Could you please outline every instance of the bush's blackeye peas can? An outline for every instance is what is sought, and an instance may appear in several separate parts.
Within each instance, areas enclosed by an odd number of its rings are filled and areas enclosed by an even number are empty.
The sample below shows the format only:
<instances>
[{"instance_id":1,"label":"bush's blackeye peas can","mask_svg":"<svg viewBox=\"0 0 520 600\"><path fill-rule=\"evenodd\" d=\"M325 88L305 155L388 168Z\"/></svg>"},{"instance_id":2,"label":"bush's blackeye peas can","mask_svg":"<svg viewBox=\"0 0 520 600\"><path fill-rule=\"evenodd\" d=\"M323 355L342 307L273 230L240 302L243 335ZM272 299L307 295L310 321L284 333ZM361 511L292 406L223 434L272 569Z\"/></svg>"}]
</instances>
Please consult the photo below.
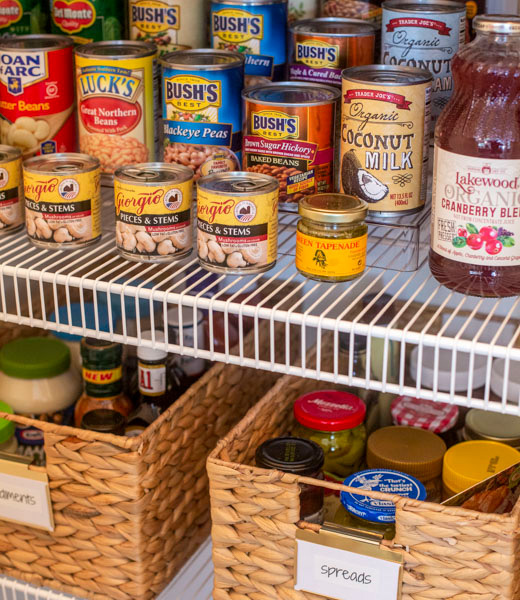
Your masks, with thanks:
<instances>
[{"instance_id":1,"label":"bush's blackeye peas can","mask_svg":"<svg viewBox=\"0 0 520 600\"><path fill-rule=\"evenodd\" d=\"M192 225L192 212L193 173L191 169L179 165L162 163L145 163L119 168L114 175L114 193L116 220L116 245L120 254L127 259L137 261L160 262L179 260L191 254L193 244Z\"/></svg>"},{"instance_id":2,"label":"bush's blackeye peas can","mask_svg":"<svg viewBox=\"0 0 520 600\"><path fill-rule=\"evenodd\" d=\"M18 231L23 228L24 222L24 212L22 190L22 153L20 149L8 146L0 145L0 236Z\"/></svg>"}]
</instances>

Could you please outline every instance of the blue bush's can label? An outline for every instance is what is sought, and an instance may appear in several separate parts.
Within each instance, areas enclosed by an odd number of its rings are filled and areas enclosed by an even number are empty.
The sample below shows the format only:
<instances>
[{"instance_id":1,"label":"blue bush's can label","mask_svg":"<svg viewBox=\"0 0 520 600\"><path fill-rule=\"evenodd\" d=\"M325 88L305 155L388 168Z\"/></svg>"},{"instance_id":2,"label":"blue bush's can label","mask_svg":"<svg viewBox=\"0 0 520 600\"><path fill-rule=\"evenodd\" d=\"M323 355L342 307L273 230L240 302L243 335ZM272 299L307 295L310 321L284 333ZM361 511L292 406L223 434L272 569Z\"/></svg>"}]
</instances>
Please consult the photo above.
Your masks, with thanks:
<instances>
[{"instance_id":1,"label":"blue bush's can label","mask_svg":"<svg viewBox=\"0 0 520 600\"><path fill-rule=\"evenodd\" d=\"M169 53L162 58L162 100L164 143L164 162L175 163L190 167L194 172L194 179L207 174L237 170L240 158L242 131L241 91L244 83L244 56L235 52L214 50L197 49Z\"/></svg>"},{"instance_id":2,"label":"blue bush's can label","mask_svg":"<svg viewBox=\"0 0 520 600\"><path fill-rule=\"evenodd\" d=\"M286 43L287 27L287 0L225 0L227 1L212 0L210 17L211 27L211 41L213 48L237 52L245 55L245 73L247 77L266 77L273 80L280 80L284 78L287 55Z\"/></svg>"}]
</instances>

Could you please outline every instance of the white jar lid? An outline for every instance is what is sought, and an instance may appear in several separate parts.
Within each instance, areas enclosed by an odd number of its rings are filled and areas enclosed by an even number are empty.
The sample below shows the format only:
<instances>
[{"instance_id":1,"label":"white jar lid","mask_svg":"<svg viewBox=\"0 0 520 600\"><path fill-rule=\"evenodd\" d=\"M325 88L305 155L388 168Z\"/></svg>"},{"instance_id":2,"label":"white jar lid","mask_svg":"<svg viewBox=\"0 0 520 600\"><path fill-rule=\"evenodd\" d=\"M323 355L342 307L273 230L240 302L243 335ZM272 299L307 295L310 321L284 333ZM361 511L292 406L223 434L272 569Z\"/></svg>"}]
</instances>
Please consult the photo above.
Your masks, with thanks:
<instances>
[{"instance_id":1,"label":"white jar lid","mask_svg":"<svg viewBox=\"0 0 520 600\"><path fill-rule=\"evenodd\" d=\"M450 392L452 381L452 366L454 358L454 351L446 349L438 349L438 366L437 389L446 392ZM456 365L454 387L454 392L463 392L468 390L468 378L470 359L470 353L456 351ZM422 354L421 377L421 386L430 389L434 388L435 349L431 347L424 347ZM477 389L485 385L487 359L483 356L474 354L473 369L472 389ZM410 373L413 380L417 382L417 364L419 347L415 347L412 351L410 359Z\"/></svg>"},{"instance_id":2,"label":"white jar lid","mask_svg":"<svg viewBox=\"0 0 520 600\"><path fill-rule=\"evenodd\" d=\"M181 310L182 314L182 323L183 329L189 327L193 327L194 319L194 312L192 307L182 306ZM179 327L179 308L176 306L171 308L167 312L167 322L169 326L177 328ZM197 309L196 313L197 317L197 326L203 321L204 316L201 310Z\"/></svg>"},{"instance_id":3,"label":"white jar lid","mask_svg":"<svg viewBox=\"0 0 520 600\"><path fill-rule=\"evenodd\" d=\"M156 348L152 348L143 346L139 346L137 350L137 354L138 358L146 361L150 361L165 359L167 356L167 352L162 349ZM164 333L161 331L155 331L155 342L164 342ZM152 331L143 331L141 337L143 339L148 340L152 340Z\"/></svg>"},{"instance_id":4,"label":"white jar lid","mask_svg":"<svg viewBox=\"0 0 520 600\"><path fill-rule=\"evenodd\" d=\"M506 387L506 400L516 404L518 404L520 397L520 364L516 361L510 361L509 364L508 381ZM504 379L505 359L495 359L492 364L491 379L490 386L492 392L500 398L502 398Z\"/></svg>"}]
</instances>

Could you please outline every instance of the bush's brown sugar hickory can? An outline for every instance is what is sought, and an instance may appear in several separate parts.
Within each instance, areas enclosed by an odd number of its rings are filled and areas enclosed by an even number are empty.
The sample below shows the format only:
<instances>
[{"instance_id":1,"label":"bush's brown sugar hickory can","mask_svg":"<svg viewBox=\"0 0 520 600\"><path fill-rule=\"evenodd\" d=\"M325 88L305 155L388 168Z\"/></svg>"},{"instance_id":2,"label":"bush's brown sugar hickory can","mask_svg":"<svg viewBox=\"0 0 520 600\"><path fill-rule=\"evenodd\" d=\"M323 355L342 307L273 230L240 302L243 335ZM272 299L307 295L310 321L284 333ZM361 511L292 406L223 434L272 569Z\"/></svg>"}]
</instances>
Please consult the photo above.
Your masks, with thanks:
<instances>
[{"instance_id":1,"label":"bush's brown sugar hickory can","mask_svg":"<svg viewBox=\"0 0 520 600\"><path fill-rule=\"evenodd\" d=\"M341 123L341 167L340 171L341 189L345 194L357 196L367 202L371 213L383 217L394 217L416 212L422 209L425 202L427 186L431 90L433 77L429 71L407 67L371 65L362 67L354 67L343 71Z\"/></svg>"},{"instance_id":2,"label":"bush's brown sugar hickory can","mask_svg":"<svg viewBox=\"0 0 520 600\"><path fill-rule=\"evenodd\" d=\"M135 41L106 41L86 44L76 48L77 105L80 151L100 159L103 183L111 183L115 169L122 166L156 160L158 152L158 83L156 79L156 48L153 44Z\"/></svg>"},{"instance_id":3,"label":"bush's brown sugar hickory can","mask_svg":"<svg viewBox=\"0 0 520 600\"><path fill-rule=\"evenodd\" d=\"M65 36L49 35L27 35L0 40L0 143L21 148L24 158L36 155L74 151L76 147L76 125L74 109L73 58L73 42Z\"/></svg>"},{"instance_id":4,"label":"bush's brown sugar hickory can","mask_svg":"<svg viewBox=\"0 0 520 600\"><path fill-rule=\"evenodd\" d=\"M452 94L453 88L451 61L458 49L465 43L466 31L466 7L464 3L450 0L386 0L383 5L381 64L413 67L429 70L433 76L431 116L433 125Z\"/></svg>"}]
</instances>

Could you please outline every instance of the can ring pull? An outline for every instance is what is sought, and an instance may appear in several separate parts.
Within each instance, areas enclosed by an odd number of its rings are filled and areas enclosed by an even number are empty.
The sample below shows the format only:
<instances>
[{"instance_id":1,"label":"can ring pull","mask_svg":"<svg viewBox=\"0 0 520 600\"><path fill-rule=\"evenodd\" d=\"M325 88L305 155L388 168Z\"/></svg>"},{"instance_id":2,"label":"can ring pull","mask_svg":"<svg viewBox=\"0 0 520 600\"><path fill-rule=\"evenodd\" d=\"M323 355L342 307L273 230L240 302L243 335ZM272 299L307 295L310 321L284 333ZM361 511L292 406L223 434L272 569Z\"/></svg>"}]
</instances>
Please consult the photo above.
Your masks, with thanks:
<instances>
[{"instance_id":1,"label":"can ring pull","mask_svg":"<svg viewBox=\"0 0 520 600\"><path fill-rule=\"evenodd\" d=\"M76 164L72 163L62 163L64 164L59 164L54 167L54 171L56 172L60 172L65 171L69 173L72 172L77 171L81 168Z\"/></svg>"},{"instance_id":2,"label":"can ring pull","mask_svg":"<svg viewBox=\"0 0 520 600\"><path fill-rule=\"evenodd\" d=\"M130 169L130 168L125 171L125 175L138 179L147 181L151 180L155 180L159 178L159 173L151 170L139 169Z\"/></svg>"},{"instance_id":3,"label":"can ring pull","mask_svg":"<svg viewBox=\"0 0 520 600\"><path fill-rule=\"evenodd\" d=\"M243 181L241 182L233 182L231 186L234 189L241 192L246 192L260 189L272 185L269 183L257 183L250 181Z\"/></svg>"}]
</instances>

